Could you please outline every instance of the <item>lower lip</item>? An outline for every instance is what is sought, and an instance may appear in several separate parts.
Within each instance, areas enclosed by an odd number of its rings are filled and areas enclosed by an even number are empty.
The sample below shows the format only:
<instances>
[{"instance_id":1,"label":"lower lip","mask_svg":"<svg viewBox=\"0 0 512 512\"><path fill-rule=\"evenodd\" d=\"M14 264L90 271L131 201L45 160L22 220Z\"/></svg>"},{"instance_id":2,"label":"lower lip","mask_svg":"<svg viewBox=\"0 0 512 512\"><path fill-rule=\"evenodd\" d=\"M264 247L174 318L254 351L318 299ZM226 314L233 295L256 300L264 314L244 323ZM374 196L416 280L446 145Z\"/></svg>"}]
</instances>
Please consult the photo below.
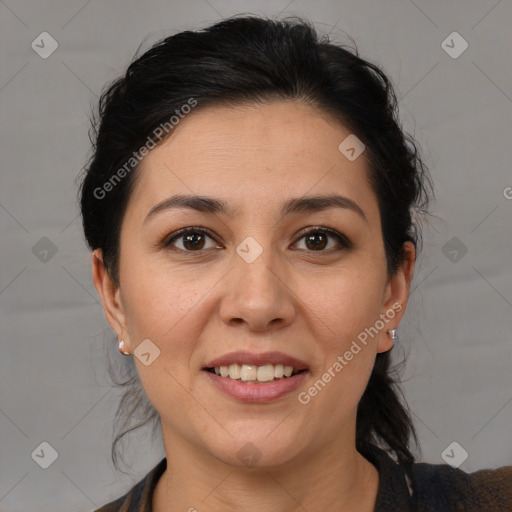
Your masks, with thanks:
<instances>
[{"instance_id":1,"label":"lower lip","mask_svg":"<svg viewBox=\"0 0 512 512\"><path fill-rule=\"evenodd\" d=\"M296 390L305 378L308 372L303 371L293 376L279 379L262 383L245 383L239 380L234 380L227 377L222 377L206 370L203 370L206 375L216 387L228 395L242 402L255 403L261 403L274 401Z\"/></svg>"}]
</instances>

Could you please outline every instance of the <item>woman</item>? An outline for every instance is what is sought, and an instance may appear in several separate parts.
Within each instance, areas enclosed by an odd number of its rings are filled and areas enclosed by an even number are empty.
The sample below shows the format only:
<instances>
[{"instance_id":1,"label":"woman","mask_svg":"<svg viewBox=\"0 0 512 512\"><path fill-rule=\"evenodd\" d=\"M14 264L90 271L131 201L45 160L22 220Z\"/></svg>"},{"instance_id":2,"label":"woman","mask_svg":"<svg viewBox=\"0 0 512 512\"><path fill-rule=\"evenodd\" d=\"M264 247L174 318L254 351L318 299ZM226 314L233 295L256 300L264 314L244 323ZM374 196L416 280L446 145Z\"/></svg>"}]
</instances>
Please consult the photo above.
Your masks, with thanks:
<instances>
[{"instance_id":1,"label":"woman","mask_svg":"<svg viewBox=\"0 0 512 512\"><path fill-rule=\"evenodd\" d=\"M136 396L149 398L148 419L159 419L166 457L125 495L99 511L307 511L512 510L512 466L468 474L459 469L416 462L409 443L417 434L391 375L390 356L407 303L421 233L415 219L429 207L431 183L413 139L400 129L394 92L383 71L346 49L319 39L308 22L236 17L199 32L183 32L161 41L130 65L125 76L113 83L101 98L94 152L80 190L85 237L92 251L93 279L121 351L137 369Z\"/></svg>"}]
</instances>

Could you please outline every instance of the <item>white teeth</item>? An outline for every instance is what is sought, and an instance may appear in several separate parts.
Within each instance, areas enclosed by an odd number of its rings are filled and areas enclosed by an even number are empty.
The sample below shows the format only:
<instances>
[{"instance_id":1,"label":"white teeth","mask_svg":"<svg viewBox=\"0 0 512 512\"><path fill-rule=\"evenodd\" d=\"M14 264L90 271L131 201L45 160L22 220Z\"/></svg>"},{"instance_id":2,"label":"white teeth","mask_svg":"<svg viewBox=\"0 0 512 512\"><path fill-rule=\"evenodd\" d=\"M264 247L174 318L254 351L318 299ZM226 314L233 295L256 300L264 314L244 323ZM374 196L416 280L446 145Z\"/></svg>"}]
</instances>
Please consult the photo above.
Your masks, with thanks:
<instances>
[{"instance_id":1,"label":"white teeth","mask_svg":"<svg viewBox=\"0 0 512 512\"><path fill-rule=\"evenodd\" d=\"M261 366L238 364L237 363L227 366L214 367L215 374L225 378L228 377L234 380L241 380L245 382L250 381L266 382L291 376L295 373L293 367L280 364L275 365L269 364Z\"/></svg>"},{"instance_id":2,"label":"white teeth","mask_svg":"<svg viewBox=\"0 0 512 512\"><path fill-rule=\"evenodd\" d=\"M241 381L257 380L257 371L258 367L257 366L249 365L245 365L245 364L241 366L240 377Z\"/></svg>"},{"instance_id":3,"label":"white teeth","mask_svg":"<svg viewBox=\"0 0 512 512\"><path fill-rule=\"evenodd\" d=\"M270 365L266 365L258 367L257 372L257 380L263 382L270 381L274 379L275 374L273 365L268 364Z\"/></svg>"},{"instance_id":4,"label":"white teeth","mask_svg":"<svg viewBox=\"0 0 512 512\"><path fill-rule=\"evenodd\" d=\"M229 378L233 379L235 380L240 379L241 368L240 365L236 364L231 364L229 367Z\"/></svg>"}]
</instances>

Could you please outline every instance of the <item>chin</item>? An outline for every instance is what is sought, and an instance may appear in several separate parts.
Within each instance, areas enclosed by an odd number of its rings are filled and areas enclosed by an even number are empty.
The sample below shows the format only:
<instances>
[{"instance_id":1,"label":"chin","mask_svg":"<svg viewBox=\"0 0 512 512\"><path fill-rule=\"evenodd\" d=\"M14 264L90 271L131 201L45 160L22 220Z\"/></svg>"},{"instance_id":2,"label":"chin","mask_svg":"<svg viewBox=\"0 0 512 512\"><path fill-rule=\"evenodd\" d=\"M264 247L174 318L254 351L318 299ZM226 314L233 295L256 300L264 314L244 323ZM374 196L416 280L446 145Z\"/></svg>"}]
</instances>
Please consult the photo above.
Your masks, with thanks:
<instances>
[{"instance_id":1,"label":"chin","mask_svg":"<svg viewBox=\"0 0 512 512\"><path fill-rule=\"evenodd\" d=\"M229 466L234 466L240 468L269 469L278 467L290 463L298 454L299 447L293 437L288 434L281 437L277 437L275 432L270 435L275 438L270 440L266 430L258 429L254 429L253 435L250 434L251 430L246 431L243 435L233 438L229 436L226 443L215 443L215 445L206 448L212 456Z\"/></svg>"}]
</instances>

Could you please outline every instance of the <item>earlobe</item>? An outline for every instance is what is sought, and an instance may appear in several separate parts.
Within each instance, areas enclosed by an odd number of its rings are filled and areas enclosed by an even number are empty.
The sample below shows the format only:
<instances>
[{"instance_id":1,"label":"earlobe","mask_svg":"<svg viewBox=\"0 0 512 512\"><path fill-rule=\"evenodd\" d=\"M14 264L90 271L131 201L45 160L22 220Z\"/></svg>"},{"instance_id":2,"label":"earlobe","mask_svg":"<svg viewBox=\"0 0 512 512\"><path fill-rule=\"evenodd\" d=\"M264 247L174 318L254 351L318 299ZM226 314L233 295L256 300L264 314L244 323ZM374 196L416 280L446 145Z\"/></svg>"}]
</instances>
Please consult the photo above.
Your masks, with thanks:
<instances>
[{"instance_id":1,"label":"earlobe","mask_svg":"<svg viewBox=\"0 0 512 512\"><path fill-rule=\"evenodd\" d=\"M128 339L128 334L126 330L124 309L120 297L120 292L119 287L111 278L103 262L102 249L95 249L92 254L92 274L95 287L101 299L104 310L107 320L119 339Z\"/></svg>"},{"instance_id":2,"label":"earlobe","mask_svg":"<svg viewBox=\"0 0 512 512\"><path fill-rule=\"evenodd\" d=\"M377 346L377 353L381 353L390 351L393 347L394 343L388 329L386 329L379 334L379 338Z\"/></svg>"}]
</instances>

